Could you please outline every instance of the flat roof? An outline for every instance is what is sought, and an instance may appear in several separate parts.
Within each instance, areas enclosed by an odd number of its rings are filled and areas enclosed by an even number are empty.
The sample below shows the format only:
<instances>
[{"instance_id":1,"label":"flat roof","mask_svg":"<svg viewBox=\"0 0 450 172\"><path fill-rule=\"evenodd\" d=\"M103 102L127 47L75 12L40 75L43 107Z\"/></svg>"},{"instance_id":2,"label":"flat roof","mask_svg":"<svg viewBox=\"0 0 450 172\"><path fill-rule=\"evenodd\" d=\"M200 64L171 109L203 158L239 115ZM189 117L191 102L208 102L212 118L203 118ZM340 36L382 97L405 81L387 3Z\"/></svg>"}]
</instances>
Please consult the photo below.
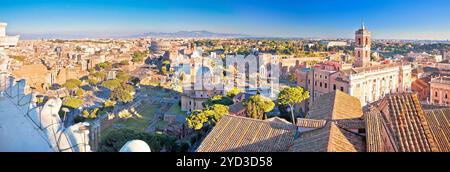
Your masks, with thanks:
<instances>
[{"instance_id":1,"label":"flat roof","mask_svg":"<svg viewBox=\"0 0 450 172\"><path fill-rule=\"evenodd\" d=\"M48 140L42 131L41 131L34 125L30 119L25 116L27 106L17 107L13 102L14 100L6 96L4 97L0 97L0 152L53 152L53 151Z\"/></svg>"}]
</instances>

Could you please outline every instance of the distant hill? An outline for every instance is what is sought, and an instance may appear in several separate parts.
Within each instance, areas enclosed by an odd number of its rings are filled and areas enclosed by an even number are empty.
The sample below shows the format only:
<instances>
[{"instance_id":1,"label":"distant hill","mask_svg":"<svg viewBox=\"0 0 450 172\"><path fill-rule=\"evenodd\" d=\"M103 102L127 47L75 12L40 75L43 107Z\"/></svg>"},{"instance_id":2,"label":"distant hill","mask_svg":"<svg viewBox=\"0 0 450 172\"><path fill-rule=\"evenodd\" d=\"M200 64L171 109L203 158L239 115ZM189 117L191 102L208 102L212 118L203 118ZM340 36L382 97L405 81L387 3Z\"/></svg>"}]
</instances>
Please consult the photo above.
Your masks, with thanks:
<instances>
[{"instance_id":1,"label":"distant hill","mask_svg":"<svg viewBox=\"0 0 450 172\"><path fill-rule=\"evenodd\" d=\"M167 38L249 38L254 36L239 34L221 33L217 33L206 31L180 31L176 32L151 32L140 34L128 34L124 33L122 34L104 33L98 34L100 33L94 33L72 34L61 34L55 33L31 34L23 33L19 35L21 35L21 39L25 40L40 39L84 39L89 38L93 39L97 38L101 38L105 39L110 38L137 38L144 37Z\"/></svg>"},{"instance_id":2,"label":"distant hill","mask_svg":"<svg viewBox=\"0 0 450 172\"><path fill-rule=\"evenodd\" d=\"M239 34L221 33L217 33L206 31L180 31L176 32L150 32L139 35L133 36L134 37L149 37L168 38L234 38L251 37L253 36L248 35Z\"/></svg>"}]
</instances>

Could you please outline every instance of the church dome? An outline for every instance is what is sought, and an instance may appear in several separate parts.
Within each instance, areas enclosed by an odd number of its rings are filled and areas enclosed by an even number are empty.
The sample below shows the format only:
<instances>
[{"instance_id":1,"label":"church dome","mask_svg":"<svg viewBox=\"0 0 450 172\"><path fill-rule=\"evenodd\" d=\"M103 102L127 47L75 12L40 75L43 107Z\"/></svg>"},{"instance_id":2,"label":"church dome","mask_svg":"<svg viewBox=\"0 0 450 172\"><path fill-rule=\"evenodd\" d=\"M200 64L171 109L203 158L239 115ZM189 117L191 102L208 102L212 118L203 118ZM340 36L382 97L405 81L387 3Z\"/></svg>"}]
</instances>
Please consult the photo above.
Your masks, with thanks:
<instances>
[{"instance_id":1,"label":"church dome","mask_svg":"<svg viewBox=\"0 0 450 172\"><path fill-rule=\"evenodd\" d=\"M131 140L133 141L129 141L118 151L121 152L151 152L150 148L147 143L141 140Z\"/></svg>"}]
</instances>

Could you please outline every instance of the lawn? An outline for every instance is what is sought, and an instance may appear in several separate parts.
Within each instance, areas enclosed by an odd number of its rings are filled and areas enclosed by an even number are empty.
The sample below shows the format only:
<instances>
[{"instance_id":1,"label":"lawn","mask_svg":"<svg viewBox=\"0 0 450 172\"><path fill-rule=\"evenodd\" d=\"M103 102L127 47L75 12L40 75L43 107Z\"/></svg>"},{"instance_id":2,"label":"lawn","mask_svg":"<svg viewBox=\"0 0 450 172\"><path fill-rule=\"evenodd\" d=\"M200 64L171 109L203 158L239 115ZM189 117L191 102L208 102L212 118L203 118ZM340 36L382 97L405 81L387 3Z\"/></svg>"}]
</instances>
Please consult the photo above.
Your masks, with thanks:
<instances>
[{"instance_id":1,"label":"lawn","mask_svg":"<svg viewBox=\"0 0 450 172\"><path fill-rule=\"evenodd\" d=\"M141 118L131 118L123 120L120 120L114 123L117 125L125 126L123 127L125 128L140 130L145 130L147 127L149 123L149 122L153 117L158 107L156 105L152 105L144 104L136 108L137 112L143 117Z\"/></svg>"},{"instance_id":2,"label":"lawn","mask_svg":"<svg viewBox=\"0 0 450 172\"><path fill-rule=\"evenodd\" d=\"M185 113L181 111L181 108L179 104L177 103L175 103L175 104L171 106L167 113L174 114L178 114L182 115Z\"/></svg>"}]
</instances>

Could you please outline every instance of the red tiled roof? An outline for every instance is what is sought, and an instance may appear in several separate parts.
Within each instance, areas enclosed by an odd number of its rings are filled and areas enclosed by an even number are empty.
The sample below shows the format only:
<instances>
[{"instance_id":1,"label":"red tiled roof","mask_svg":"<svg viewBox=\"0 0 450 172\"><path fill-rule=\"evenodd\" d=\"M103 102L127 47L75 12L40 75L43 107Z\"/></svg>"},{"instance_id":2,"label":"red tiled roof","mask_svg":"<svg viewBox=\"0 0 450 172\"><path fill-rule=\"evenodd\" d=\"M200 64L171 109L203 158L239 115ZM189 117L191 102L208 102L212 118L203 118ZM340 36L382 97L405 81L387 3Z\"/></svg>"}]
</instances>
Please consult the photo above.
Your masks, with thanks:
<instances>
[{"instance_id":1,"label":"red tiled roof","mask_svg":"<svg viewBox=\"0 0 450 172\"><path fill-rule=\"evenodd\" d=\"M357 118L361 118L363 114L360 101L355 97L349 95L339 90L325 94L321 96L315 101L314 101L311 109L307 115L306 118L310 119L327 120L354 119Z\"/></svg>"},{"instance_id":2,"label":"red tiled roof","mask_svg":"<svg viewBox=\"0 0 450 172\"><path fill-rule=\"evenodd\" d=\"M432 134L435 142L440 152L450 152L450 109L433 109L435 110L431 110L425 111L425 118L428 124Z\"/></svg>"},{"instance_id":3,"label":"red tiled roof","mask_svg":"<svg viewBox=\"0 0 450 172\"><path fill-rule=\"evenodd\" d=\"M335 122L328 122L325 126L321 128L305 132L300 133L300 137L295 142L290 151L297 152L365 152L365 146L364 137L345 129L338 127Z\"/></svg>"},{"instance_id":4,"label":"red tiled roof","mask_svg":"<svg viewBox=\"0 0 450 172\"><path fill-rule=\"evenodd\" d=\"M386 127L386 131L393 140L392 143L396 150L402 152L434 152L439 150L435 142L424 112L416 94L410 93L405 93L403 94L394 94L386 96L380 103L379 106L382 116L381 120L384 127ZM375 138L379 131L375 130L367 130L367 135ZM373 121L377 121L380 119L373 119L372 123L368 123L368 129L375 127ZM374 132L376 133L369 133Z\"/></svg>"},{"instance_id":5,"label":"red tiled roof","mask_svg":"<svg viewBox=\"0 0 450 172\"><path fill-rule=\"evenodd\" d=\"M287 151L293 143L296 131L296 127L290 123L280 122L280 120L260 120L242 117L226 115L221 119L203 141L197 150L197 152L282 152Z\"/></svg>"}]
</instances>

